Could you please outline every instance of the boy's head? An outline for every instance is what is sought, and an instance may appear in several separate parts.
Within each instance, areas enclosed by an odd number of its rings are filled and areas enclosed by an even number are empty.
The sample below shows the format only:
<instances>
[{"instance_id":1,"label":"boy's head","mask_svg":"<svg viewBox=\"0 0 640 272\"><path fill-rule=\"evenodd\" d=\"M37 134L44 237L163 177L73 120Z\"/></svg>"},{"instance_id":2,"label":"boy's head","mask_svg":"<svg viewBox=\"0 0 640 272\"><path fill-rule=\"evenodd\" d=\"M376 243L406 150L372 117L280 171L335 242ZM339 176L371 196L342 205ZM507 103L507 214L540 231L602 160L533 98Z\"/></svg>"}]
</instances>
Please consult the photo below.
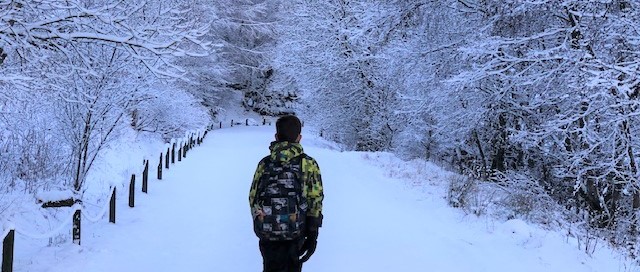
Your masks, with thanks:
<instances>
[{"instance_id":1,"label":"boy's head","mask_svg":"<svg viewBox=\"0 0 640 272\"><path fill-rule=\"evenodd\" d=\"M276 141L285 141L295 143L299 142L301 138L301 123L299 119L295 116L291 115L287 115L279 118L276 122Z\"/></svg>"}]
</instances>

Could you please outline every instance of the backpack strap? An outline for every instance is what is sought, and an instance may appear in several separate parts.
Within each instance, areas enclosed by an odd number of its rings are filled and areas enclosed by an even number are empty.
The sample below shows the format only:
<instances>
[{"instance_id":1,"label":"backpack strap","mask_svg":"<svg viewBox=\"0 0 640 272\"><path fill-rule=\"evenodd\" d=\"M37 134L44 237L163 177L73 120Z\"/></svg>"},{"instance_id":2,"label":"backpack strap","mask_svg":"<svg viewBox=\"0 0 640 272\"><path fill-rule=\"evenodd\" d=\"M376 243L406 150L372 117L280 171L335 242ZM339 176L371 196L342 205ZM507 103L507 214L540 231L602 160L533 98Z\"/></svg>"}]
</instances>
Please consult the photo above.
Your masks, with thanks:
<instances>
[{"instance_id":1,"label":"backpack strap","mask_svg":"<svg viewBox=\"0 0 640 272\"><path fill-rule=\"evenodd\" d=\"M290 165L299 165L298 169L295 173L297 176L298 183L300 191L300 193L302 193L304 184L303 185L303 181L302 161L307 155L304 153L303 153L299 155L290 160Z\"/></svg>"}]
</instances>

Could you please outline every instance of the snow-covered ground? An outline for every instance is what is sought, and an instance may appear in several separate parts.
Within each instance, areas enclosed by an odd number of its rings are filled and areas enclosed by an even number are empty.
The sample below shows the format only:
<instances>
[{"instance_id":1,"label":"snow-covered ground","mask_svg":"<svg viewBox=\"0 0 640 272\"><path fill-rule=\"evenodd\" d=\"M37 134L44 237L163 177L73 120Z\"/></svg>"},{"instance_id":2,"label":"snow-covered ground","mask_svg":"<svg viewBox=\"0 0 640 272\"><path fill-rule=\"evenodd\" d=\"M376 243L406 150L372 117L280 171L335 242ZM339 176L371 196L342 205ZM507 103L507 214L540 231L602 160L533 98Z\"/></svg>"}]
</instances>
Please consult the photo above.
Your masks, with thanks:
<instances>
[{"instance_id":1,"label":"snow-covered ground","mask_svg":"<svg viewBox=\"0 0 640 272\"><path fill-rule=\"evenodd\" d=\"M534 271L597 271L601 272L640 271L637 267L631 267L615 253L605 248L598 250L592 258L579 250L575 241L558 232L546 231L519 220L499 222L469 216L446 205L442 192L449 174L431 165L425 165L424 182L409 185L401 179L402 163L396 163L393 169L386 167L391 156L387 154L342 152L331 143L303 132L302 143L307 153L317 159L322 171L325 192L324 211L325 221L320 233L317 252L304 267L304 271L346 271L489 271L493 272ZM119 200L117 224L84 222L82 247L66 243L58 246L33 248L23 237L17 237L15 271L185 271L248 272L261 270L261 259L252 227L248 204L248 191L257 162L268 153L268 145L274 135L274 127L239 127L213 131L203 145L191 151L185 161L172 166L160 182L153 173L148 195L138 195L135 209L128 208L124 199Z\"/></svg>"}]
</instances>

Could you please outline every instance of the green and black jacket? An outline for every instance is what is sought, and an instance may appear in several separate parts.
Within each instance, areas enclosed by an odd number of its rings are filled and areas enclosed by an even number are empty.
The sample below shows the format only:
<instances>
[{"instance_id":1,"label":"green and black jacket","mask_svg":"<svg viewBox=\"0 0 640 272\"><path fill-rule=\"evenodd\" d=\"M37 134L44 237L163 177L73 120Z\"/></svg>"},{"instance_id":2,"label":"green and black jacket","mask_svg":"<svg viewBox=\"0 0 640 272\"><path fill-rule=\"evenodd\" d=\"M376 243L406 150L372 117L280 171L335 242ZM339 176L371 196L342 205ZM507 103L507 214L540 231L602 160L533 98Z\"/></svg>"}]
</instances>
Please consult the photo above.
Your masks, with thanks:
<instances>
[{"instance_id":1,"label":"green and black jacket","mask_svg":"<svg viewBox=\"0 0 640 272\"><path fill-rule=\"evenodd\" d=\"M321 176L319 167L316 161L304 153L302 146L298 143L292 143L284 141L282 142L272 142L270 146L271 153L260 161L256 170L251 187L249 195L249 201L251 208L252 215L255 216L259 213L259 206L254 203L260 178L264 172L268 160L277 161L288 162L299 156L303 156L301 161L302 181L302 194L307 200L309 207L307 211L307 216L314 217L315 220L321 220L322 202L324 197Z\"/></svg>"}]
</instances>

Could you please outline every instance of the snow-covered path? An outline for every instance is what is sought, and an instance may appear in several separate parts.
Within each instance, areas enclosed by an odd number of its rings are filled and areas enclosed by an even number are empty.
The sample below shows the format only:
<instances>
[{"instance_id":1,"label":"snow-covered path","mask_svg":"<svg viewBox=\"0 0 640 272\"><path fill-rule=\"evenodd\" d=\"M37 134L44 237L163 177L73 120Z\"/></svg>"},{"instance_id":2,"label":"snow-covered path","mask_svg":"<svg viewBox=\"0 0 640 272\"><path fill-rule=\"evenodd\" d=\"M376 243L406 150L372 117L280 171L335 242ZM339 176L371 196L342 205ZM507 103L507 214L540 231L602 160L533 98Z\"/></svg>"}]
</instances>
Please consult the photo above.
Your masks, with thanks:
<instances>
[{"instance_id":1,"label":"snow-covered path","mask_svg":"<svg viewBox=\"0 0 640 272\"><path fill-rule=\"evenodd\" d=\"M325 221L320 233L318 250L304 268L306 272L406 271L622 271L614 258L590 259L557 234L540 232L512 223L489 227L479 220L465 218L461 213L446 206L439 193L421 194L404 188L401 181L385 177L383 170L364 160L362 153L333 151L330 144L303 133L302 143L307 153L317 159L322 171L325 191L324 213ZM47 248L26 267L15 267L16 271L191 271L242 272L261 271L261 259L252 227L247 198L251 179L257 163L268 151L268 145L274 134L274 127L243 127L216 131L209 135L204 144L190 152L186 161L173 166L162 181L151 180L149 196L138 196L136 209L119 208L117 225L102 223L98 229L85 228L82 247L70 245L61 248ZM37 260L37 258L54 258L51 262Z\"/></svg>"}]
</instances>

